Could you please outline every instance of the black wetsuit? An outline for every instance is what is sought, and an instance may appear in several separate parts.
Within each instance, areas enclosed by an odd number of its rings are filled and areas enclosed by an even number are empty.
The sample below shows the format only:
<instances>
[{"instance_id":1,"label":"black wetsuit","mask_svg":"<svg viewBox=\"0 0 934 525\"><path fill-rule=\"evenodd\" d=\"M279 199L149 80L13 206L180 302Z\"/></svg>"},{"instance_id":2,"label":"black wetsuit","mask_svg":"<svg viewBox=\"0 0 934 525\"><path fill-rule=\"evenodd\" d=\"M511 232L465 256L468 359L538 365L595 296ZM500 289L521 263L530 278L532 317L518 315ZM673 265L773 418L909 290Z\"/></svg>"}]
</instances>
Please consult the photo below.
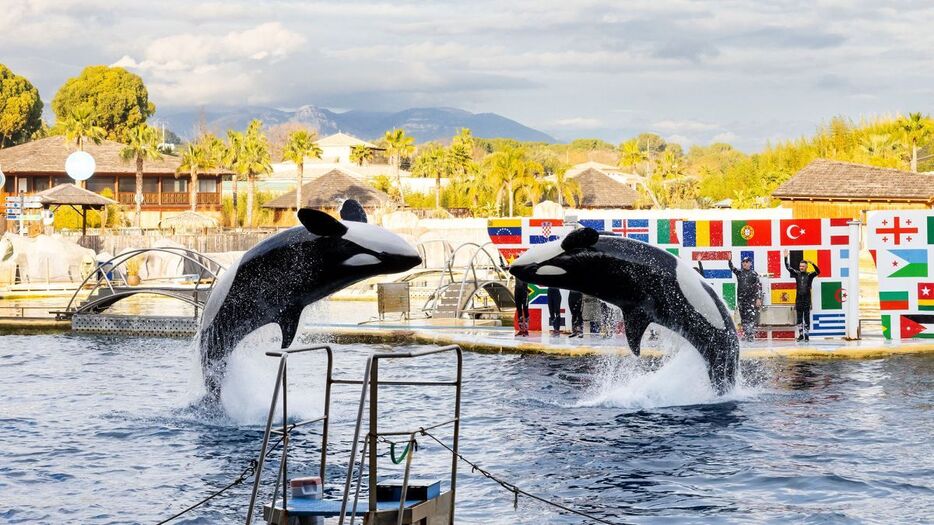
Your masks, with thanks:
<instances>
[{"instance_id":1,"label":"black wetsuit","mask_svg":"<svg viewBox=\"0 0 934 525\"><path fill-rule=\"evenodd\" d=\"M754 339L755 328L758 323L758 309L755 303L762 297L762 288L759 276L754 270L739 269L733 266L732 261L728 261L729 267L737 279L737 308L739 310L744 337L748 340Z\"/></svg>"},{"instance_id":2,"label":"black wetsuit","mask_svg":"<svg viewBox=\"0 0 934 525\"><path fill-rule=\"evenodd\" d=\"M560 311L561 305L561 293L559 288L549 287L547 296L548 300L549 324L554 332L560 331L561 321L561 315Z\"/></svg>"},{"instance_id":3,"label":"black wetsuit","mask_svg":"<svg viewBox=\"0 0 934 525\"><path fill-rule=\"evenodd\" d=\"M526 282L516 279L515 283L514 294L518 319L519 331L528 331L529 311L528 285Z\"/></svg>"},{"instance_id":4,"label":"black wetsuit","mask_svg":"<svg viewBox=\"0 0 934 525\"><path fill-rule=\"evenodd\" d=\"M796 269L792 268L787 257L784 260L786 268L791 276L796 280L796 300L795 304L796 314L796 323L801 331L801 335L806 338L809 336L810 324L810 313L812 305L811 296L812 285L814 278L820 275L820 270L816 264L811 263L814 267L815 272L802 272Z\"/></svg>"},{"instance_id":5,"label":"black wetsuit","mask_svg":"<svg viewBox=\"0 0 934 525\"><path fill-rule=\"evenodd\" d=\"M571 290L569 294L568 300L571 313L572 335L583 335L583 293Z\"/></svg>"}]
</instances>

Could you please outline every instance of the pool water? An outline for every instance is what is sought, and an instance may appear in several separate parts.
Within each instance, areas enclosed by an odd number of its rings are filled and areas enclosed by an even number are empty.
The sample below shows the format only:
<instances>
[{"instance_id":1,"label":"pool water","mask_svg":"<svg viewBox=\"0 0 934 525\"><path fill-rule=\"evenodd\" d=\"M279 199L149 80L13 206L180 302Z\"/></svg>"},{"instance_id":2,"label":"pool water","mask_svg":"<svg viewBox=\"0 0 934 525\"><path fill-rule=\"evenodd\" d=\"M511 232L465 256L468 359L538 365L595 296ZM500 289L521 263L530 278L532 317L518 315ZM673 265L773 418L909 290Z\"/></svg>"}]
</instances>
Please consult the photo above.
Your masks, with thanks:
<instances>
[{"instance_id":1,"label":"pool water","mask_svg":"<svg viewBox=\"0 0 934 525\"><path fill-rule=\"evenodd\" d=\"M704 378L703 363L687 349L660 363L627 357L557 357L537 355L465 354L462 454L525 490L619 523L793 522L798 523L920 523L934 515L934 358L920 356L858 361L744 361L742 387L725 398L716 399ZM0 336L0 523L155 523L233 480L257 452L276 363L259 352L270 336L260 334L233 358L221 410L198 404L198 370L189 341L75 336ZM462 465L458 482L457 523L587 523L584 519L521 497L515 511L511 494ZM453 405L448 391L386 387L380 402L382 428L407 429L448 419ZM336 387L326 493L334 496L344 480L359 387ZM290 361L290 402L298 418L320 414L323 355L295 357ZM243 523L250 487L243 484L176 523ZM451 378L452 355L439 355L415 361L388 363L381 378ZM296 432L289 465L295 475L316 475L320 440L318 427ZM451 456L424 437L412 463L417 477L446 479ZM336 375L358 379L371 347L335 345ZM381 447L380 473L400 472L388 459L389 446ZM272 470L267 469L261 495L271 494ZM442 429L437 436L449 441L450 429Z\"/></svg>"}]
</instances>

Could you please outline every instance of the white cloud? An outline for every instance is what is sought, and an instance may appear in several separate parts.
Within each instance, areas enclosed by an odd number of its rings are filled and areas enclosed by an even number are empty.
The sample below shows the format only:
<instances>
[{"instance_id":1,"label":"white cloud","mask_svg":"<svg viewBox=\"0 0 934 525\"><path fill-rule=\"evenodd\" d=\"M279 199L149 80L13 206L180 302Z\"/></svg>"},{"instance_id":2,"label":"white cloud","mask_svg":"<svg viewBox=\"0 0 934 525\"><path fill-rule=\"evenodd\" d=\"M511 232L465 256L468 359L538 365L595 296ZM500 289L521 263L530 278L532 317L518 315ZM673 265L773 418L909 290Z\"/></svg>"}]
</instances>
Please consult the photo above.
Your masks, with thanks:
<instances>
[{"instance_id":1,"label":"white cloud","mask_svg":"<svg viewBox=\"0 0 934 525\"><path fill-rule=\"evenodd\" d=\"M596 118L576 117L566 118L555 120L552 125L561 128L570 129L585 130L596 129L604 126L604 124L601 120Z\"/></svg>"},{"instance_id":2,"label":"white cloud","mask_svg":"<svg viewBox=\"0 0 934 525\"><path fill-rule=\"evenodd\" d=\"M670 133L675 132L680 133L709 131L721 128L718 124L693 120L661 120L652 124L652 128L664 133Z\"/></svg>"},{"instance_id":3,"label":"white cloud","mask_svg":"<svg viewBox=\"0 0 934 525\"><path fill-rule=\"evenodd\" d=\"M710 140L711 143L731 143L735 142L738 137L735 133L728 131L720 133L713 136Z\"/></svg>"}]
</instances>

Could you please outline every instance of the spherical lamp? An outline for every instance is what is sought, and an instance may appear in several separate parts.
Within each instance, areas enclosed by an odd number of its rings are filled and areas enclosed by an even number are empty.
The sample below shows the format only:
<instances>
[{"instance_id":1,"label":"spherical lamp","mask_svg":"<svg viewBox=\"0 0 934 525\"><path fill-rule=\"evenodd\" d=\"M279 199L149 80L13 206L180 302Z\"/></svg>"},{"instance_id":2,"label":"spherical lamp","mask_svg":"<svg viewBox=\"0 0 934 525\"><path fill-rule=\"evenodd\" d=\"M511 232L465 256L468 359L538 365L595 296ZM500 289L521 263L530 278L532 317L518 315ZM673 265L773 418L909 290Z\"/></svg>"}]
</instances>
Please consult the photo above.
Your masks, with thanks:
<instances>
[{"instance_id":1,"label":"spherical lamp","mask_svg":"<svg viewBox=\"0 0 934 525\"><path fill-rule=\"evenodd\" d=\"M83 181L89 179L93 174L96 167L96 163L94 159L89 153L82 151L77 151L68 156L65 163L65 171L71 178L77 181Z\"/></svg>"}]
</instances>

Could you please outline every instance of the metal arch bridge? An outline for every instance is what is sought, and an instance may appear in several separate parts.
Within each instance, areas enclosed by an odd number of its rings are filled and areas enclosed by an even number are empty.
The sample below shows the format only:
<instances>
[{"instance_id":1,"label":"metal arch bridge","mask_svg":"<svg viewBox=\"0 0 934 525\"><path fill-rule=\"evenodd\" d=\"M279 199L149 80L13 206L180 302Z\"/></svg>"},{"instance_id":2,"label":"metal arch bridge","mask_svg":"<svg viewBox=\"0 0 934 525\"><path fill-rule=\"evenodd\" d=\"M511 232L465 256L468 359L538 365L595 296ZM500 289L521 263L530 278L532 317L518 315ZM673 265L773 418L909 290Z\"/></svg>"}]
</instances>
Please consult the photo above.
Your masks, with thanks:
<instances>
[{"instance_id":1,"label":"metal arch bridge","mask_svg":"<svg viewBox=\"0 0 934 525\"><path fill-rule=\"evenodd\" d=\"M99 264L97 269L87 276L77 288L63 311L57 312L57 319L68 320L79 314L98 314L124 299L142 294L157 295L175 299L193 306L196 319L204 305L205 299L219 274L225 268L214 260L198 252L186 248L172 247L155 247L128 251ZM173 255L193 264L197 271L194 287L182 288L164 285L132 286L127 282L125 268L128 261L136 257L153 252ZM211 278L212 282L211 286L203 287L201 282L206 278ZM79 299L79 295L90 287L83 299Z\"/></svg>"}]
</instances>

